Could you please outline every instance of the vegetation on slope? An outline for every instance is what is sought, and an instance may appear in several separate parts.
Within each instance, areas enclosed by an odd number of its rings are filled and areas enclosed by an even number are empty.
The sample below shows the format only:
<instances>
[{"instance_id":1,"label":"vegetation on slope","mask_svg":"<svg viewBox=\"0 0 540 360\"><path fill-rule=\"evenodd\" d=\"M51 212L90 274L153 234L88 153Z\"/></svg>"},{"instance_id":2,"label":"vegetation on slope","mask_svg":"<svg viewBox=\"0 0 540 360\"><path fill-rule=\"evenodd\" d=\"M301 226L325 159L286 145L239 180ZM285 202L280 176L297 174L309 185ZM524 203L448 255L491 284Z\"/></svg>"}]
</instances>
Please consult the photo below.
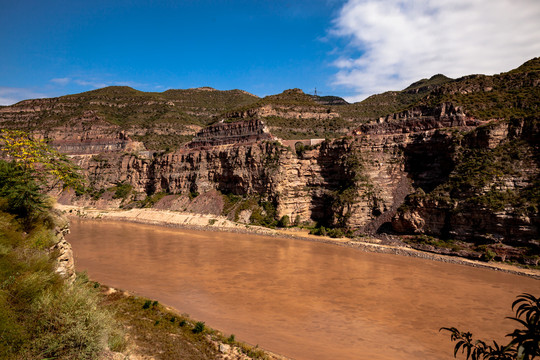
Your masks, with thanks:
<instances>
[{"instance_id":1,"label":"vegetation on slope","mask_svg":"<svg viewBox=\"0 0 540 360\"><path fill-rule=\"evenodd\" d=\"M409 108L414 105L444 84L452 81L452 79L438 73L429 79L423 79L418 81L401 91L390 91L379 94L373 95L362 101L337 108L340 114L345 118L352 119L356 125L394 113L400 112Z\"/></svg>"},{"instance_id":2,"label":"vegetation on slope","mask_svg":"<svg viewBox=\"0 0 540 360\"><path fill-rule=\"evenodd\" d=\"M10 118L10 122L3 122L1 126L23 130L46 132L56 127L77 125L84 118L99 118L105 123L119 126L121 130L126 130L128 134L135 134L134 139L143 141L148 149L159 150L168 147L172 149L188 141L198 128L208 125L216 115L232 108L249 104L259 99L255 96L240 90L220 91L209 89L168 90L162 93L143 92L124 86L112 86L101 89L50 99L25 100L8 108L13 111L2 116Z\"/></svg>"},{"instance_id":3,"label":"vegetation on slope","mask_svg":"<svg viewBox=\"0 0 540 360\"><path fill-rule=\"evenodd\" d=\"M34 359L47 358L70 359L88 359L95 358L114 341L116 350L121 350L123 346L122 336L110 313L97 307L99 300L97 292L91 287L79 281L69 286L55 271L56 254L49 249L59 240L57 236L58 229L63 226L62 221L51 209L51 201L44 196L32 170L18 163L9 163L0 159L0 334L0 357L7 359Z\"/></svg>"},{"instance_id":4,"label":"vegetation on slope","mask_svg":"<svg viewBox=\"0 0 540 360\"><path fill-rule=\"evenodd\" d=\"M79 178L66 162L58 162L53 149L47 149L42 142L32 140L20 132L4 132L0 142L4 157L8 156L15 160L11 162L0 160L0 335L0 357L7 359L36 359L47 358L70 359L95 359L109 345L119 351L123 346L122 335L107 311L98 308L98 295L94 289L79 281L69 285L55 271L57 253L50 250L59 240L58 234L65 223L51 208L52 201L43 194L43 188L56 179L73 185Z\"/></svg>"},{"instance_id":5,"label":"vegetation on slope","mask_svg":"<svg viewBox=\"0 0 540 360\"><path fill-rule=\"evenodd\" d=\"M443 85L429 97L422 99L418 105L431 106L444 102L449 102L463 106L467 113L476 118L485 120L494 119L508 119L512 117L522 117L537 116L540 110L540 57L528 61L518 68L508 72L491 76L481 75L473 75L464 77Z\"/></svg>"},{"instance_id":6,"label":"vegetation on slope","mask_svg":"<svg viewBox=\"0 0 540 360\"><path fill-rule=\"evenodd\" d=\"M484 128L478 128L466 135L462 146L458 146L455 157L455 168L450 174L448 181L440 185L430 193L430 197L458 199L469 206L482 206L494 211L499 211L511 206L516 212L534 214L540 210L540 197L538 185L538 141L536 137L538 129L534 132L527 134L523 137L512 137L492 148L479 146L479 144L467 145L467 140L476 136ZM513 178L518 178L527 181L529 185L522 187L507 186L506 181ZM532 132L536 120L527 118L525 128ZM494 126L497 124L491 124L487 126Z\"/></svg>"},{"instance_id":7,"label":"vegetation on slope","mask_svg":"<svg viewBox=\"0 0 540 360\"><path fill-rule=\"evenodd\" d=\"M481 75L470 75L455 80L439 74L428 79L424 79L414 83L402 91L391 91L371 96L360 102L336 108L342 117L350 119L357 124L416 107L429 107L433 108L442 103L449 102L464 108L467 114L481 120L498 119L508 119L512 117L524 117L537 115L540 108L540 57L528 61L516 69L503 73L491 76Z\"/></svg>"},{"instance_id":8,"label":"vegetation on slope","mask_svg":"<svg viewBox=\"0 0 540 360\"><path fill-rule=\"evenodd\" d=\"M59 98L59 101L79 104L85 111L93 110L108 122L125 127L133 126L150 127L160 124L168 124L172 126L195 124L200 125L205 125L209 123L214 115L220 112L234 107L251 103L257 100L255 96L239 90L222 91L203 89L169 90L162 93L151 93L138 91L132 88L112 86L105 88Z\"/></svg>"},{"instance_id":9,"label":"vegetation on slope","mask_svg":"<svg viewBox=\"0 0 540 360\"><path fill-rule=\"evenodd\" d=\"M128 355L135 354L150 356L164 360L188 359L197 360L220 358L217 347L221 342L231 346L231 354L243 355L240 358L265 359L271 358L264 351L258 348L236 341L234 334L226 337L221 333L207 326L202 321L195 321L186 314L181 314L154 301L103 286L101 286L102 300L102 306L112 312L116 320L122 324L127 335L132 340L124 353Z\"/></svg>"},{"instance_id":10,"label":"vegetation on slope","mask_svg":"<svg viewBox=\"0 0 540 360\"><path fill-rule=\"evenodd\" d=\"M246 106L236 108L220 115L216 120L224 119L229 122L259 118L263 119L273 135L285 139L333 138L340 137L346 134L351 128L351 124L339 115L338 108L343 107L346 103L343 99L336 97L322 97L305 94L301 89L290 89L278 94L268 96L256 102ZM264 114L263 109L272 109L276 114ZM336 102L336 105L326 105L327 102Z\"/></svg>"}]
</instances>

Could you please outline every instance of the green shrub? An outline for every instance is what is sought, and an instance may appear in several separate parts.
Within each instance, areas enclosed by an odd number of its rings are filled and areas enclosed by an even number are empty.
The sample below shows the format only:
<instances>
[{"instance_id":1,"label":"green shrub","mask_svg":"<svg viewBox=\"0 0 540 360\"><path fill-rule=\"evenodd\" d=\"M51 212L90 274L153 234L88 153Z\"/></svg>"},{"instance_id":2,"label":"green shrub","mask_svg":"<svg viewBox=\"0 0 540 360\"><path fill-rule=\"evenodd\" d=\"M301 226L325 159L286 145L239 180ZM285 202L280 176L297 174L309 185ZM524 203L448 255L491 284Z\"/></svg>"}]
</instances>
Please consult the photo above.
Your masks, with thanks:
<instances>
[{"instance_id":1,"label":"green shrub","mask_svg":"<svg viewBox=\"0 0 540 360\"><path fill-rule=\"evenodd\" d=\"M52 232L44 226L42 224L41 226L37 226L28 234L26 242L31 247L38 249L48 249L53 245L56 240L56 238Z\"/></svg>"},{"instance_id":2,"label":"green shrub","mask_svg":"<svg viewBox=\"0 0 540 360\"><path fill-rule=\"evenodd\" d=\"M497 255L494 251L488 248L486 248L484 253L483 255L483 259L486 261L490 261L494 259Z\"/></svg>"},{"instance_id":3,"label":"green shrub","mask_svg":"<svg viewBox=\"0 0 540 360\"><path fill-rule=\"evenodd\" d=\"M124 182L120 183L117 183L112 189L114 192L113 198L116 199L122 199L124 200L128 198L128 197L131 193L133 189L132 185L128 183Z\"/></svg>"},{"instance_id":4,"label":"green shrub","mask_svg":"<svg viewBox=\"0 0 540 360\"><path fill-rule=\"evenodd\" d=\"M47 210L45 202L45 196L41 193L41 189L39 185L35 180L34 171L23 167L17 163L0 160L0 197L4 199L1 210L15 215L20 219L24 220L28 225Z\"/></svg>"},{"instance_id":5,"label":"green shrub","mask_svg":"<svg viewBox=\"0 0 540 360\"><path fill-rule=\"evenodd\" d=\"M149 309L152 303L152 301L150 300L146 300L143 305L142 308L145 309Z\"/></svg>"},{"instance_id":6,"label":"green shrub","mask_svg":"<svg viewBox=\"0 0 540 360\"><path fill-rule=\"evenodd\" d=\"M90 195L93 200L97 200L104 194L106 190L105 189L101 189L97 190L94 189L90 191Z\"/></svg>"},{"instance_id":7,"label":"green shrub","mask_svg":"<svg viewBox=\"0 0 540 360\"><path fill-rule=\"evenodd\" d=\"M233 194L234 193L227 193L223 195L224 205L222 215L227 215L233 208L242 198L241 196Z\"/></svg>"},{"instance_id":8,"label":"green shrub","mask_svg":"<svg viewBox=\"0 0 540 360\"><path fill-rule=\"evenodd\" d=\"M235 335L233 334L231 334L226 340L227 343L230 344L234 344L235 342Z\"/></svg>"},{"instance_id":9,"label":"green shrub","mask_svg":"<svg viewBox=\"0 0 540 360\"><path fill-rule=\"evenodd\" d=\"M278 222L277 226L283 228L284 228L288 227L290 223L290 219L288 215L285 215L281 217L281 218Z\"/></svg>"},{"instance_id":10,"label":"green shrub","mask_svg":"<svg viewBox=\"0 0 540 360\"><path fill-rule=\"evenodd\" d=\"M65 288L59 292L46 291L38 299L34 321L34 338L31 347L31 352L42 357L56 357L86 359L96 357L107 346L109 335L111 331L111 315L105 310L98 308L98 295L93 289L83 286L75 286L71 289Z\"/></svg>"},{"instance_id":11,"label":"green shrub","mask_svg":"<svg viewBox=\"0 0 540 360\"><path fill-rule=\"evenodd\" d=\"M339 238L347 236L352 236L353 234L351 230L346 230L342 228L328 228L324 226L318 226L310 230L310 234L314 235L327 236L333 238Z\"/></svg>"},{"instance_id":12,"label":"green shrub","mask_svg":"<svg viewBox=\"0 0 540 360\"><path fill-rule=\"evenodd\" d=\"M195 334L202 333L205 329L205 323L200 321L198 322L196 322L194 329L191 331Z\"/></svg>"},{"instance_id":13,"label":"green shrub","mask_svg":"<svg viewBox=\"0 0 540 360\"><path fill-rule=\"evenodd\" d=\"M119 348L121 344L122 333L116 326L111 314L99 307L99 295L83 275L70 287L54 272L54 258L40 246L35 246L35 238L30 241L21 234L14 218L4 213L0 213L0 248L4 254L0 258L0 281L2 288L0 295L0 358L12 359L49 358L80 359L96 358L107 346L109 342ZM37 224L39 237L46 237L43 225Z\"/></svg>"},{"instance_id":14,"label":"green shrub","mask_svg":"<svg viewBox=\"0 0 540 360\"><path fill-rule=\"evenodd\" d=\"M109 336L108 343L108 345L109 349L115 352L121 352L125 351L127 347L127 343L124 332L122 331L118 328L113 328Z\"/></svg>"},{"instance_id":15,"label":"green shrub","mask_svg":"<svg viewBox=\"0 0 540 360\"><path fill-rule=\"evenodd\" d=\"M159 192L152 195L147 196L141 203L141 207L147 208L151 208L160 200L168 194L165 192Z\"/></svg>"},{"instance_id":16,"label":"green shrub","mask_svg":"<svg viewBox=\"0 0 540 360\"><path fill-rule=\"evenodd\" d=\"M252 224L274 228L277 224L276 218L277 214L277 211L275 206L272 202L266 201L261 200L258 207L254 209L250 217L250 221Z\"/></svg>"}]
</instances>

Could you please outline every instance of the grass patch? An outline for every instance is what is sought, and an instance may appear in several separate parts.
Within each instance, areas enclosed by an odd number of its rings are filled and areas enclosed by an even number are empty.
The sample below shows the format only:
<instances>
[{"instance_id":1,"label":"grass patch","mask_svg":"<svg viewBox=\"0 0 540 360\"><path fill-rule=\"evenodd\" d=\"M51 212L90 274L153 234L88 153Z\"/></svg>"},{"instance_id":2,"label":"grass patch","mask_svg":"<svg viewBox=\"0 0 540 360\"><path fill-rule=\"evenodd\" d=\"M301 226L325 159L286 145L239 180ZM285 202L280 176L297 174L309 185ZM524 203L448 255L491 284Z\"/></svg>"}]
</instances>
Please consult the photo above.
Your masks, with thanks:
<instances>
[{"instance_id":1,"label":"grass patch","mask_svg":"<svg viewBox=\"0 0 540 360\"><path fill-rule=\"evenodd\" d=\"M54 271L55 254L50 254L48 249L55 236L55 230L46 223L34 221L30 233L24 233L18 221L11 215L0 213L0 335L0 359L41 359L45 358L66 359L86 359L97 358L110 344L116 348L122 348L123 333L113 320L110 312L98 306L100 300L98 292L83 274L72 285L68 285Z\"/></svg>"},{"instance_id":2,"label":"grass patch","mask_svg":"<svg viewBox=\"0 0 540 360\"><path fill-rule=\"evenodd\" d=\"M119 182L113 187L110 190L114 192L113 198L115 199L119 199L126 200L131 194L133 190L133 186L131 184L124 182Z\"/></svg>"},{"instance_id":3,"label":"grass patch","mask_svg":"<svg viewBox=\"0 0 540 360\"><path fill-rule=\"evenodd\" d=\"M253 347L237 341L233 335L226 337L217 331L206 326L204 322L192 320L188 315L178 313L152 300L126 294L120 291L110 292L107 287L102 287L102 305L114 313L117 321L122 324L131 342L127 346L125 353L129 354L130 348L135 347L139 355L152 356L159 354L159 359L165 360L182 359L215 359L220 355L213 342L217 341L229 344L240 348L243 353L255 359L267 359L265 352L257 347Z\"/></svg>"},{"instance_id":4,"label":"grass patch","mask_svg":"<svg viewBox=\"0 0 540 360\"><path fill-rule=\"evenodd\" d=\"M164 197L168 194L165 192L159 192L152 195L148 195L145 199L141 201L140 205L144 208L151 208Z\"/></svg>"},{"instance_id":5,"label":"grass patch","mask_svg":"<svg viewBox=\"0 0 540 360\"><path fill-rule=\"evenodd\" d=\"M445 240L446 239L441 239L427 235L419 235L408 238L403 238L404 242L411 245L420 244L449 249L456 252L463 249L456 241L451 239Z\"/></svg>"}]
</instances>

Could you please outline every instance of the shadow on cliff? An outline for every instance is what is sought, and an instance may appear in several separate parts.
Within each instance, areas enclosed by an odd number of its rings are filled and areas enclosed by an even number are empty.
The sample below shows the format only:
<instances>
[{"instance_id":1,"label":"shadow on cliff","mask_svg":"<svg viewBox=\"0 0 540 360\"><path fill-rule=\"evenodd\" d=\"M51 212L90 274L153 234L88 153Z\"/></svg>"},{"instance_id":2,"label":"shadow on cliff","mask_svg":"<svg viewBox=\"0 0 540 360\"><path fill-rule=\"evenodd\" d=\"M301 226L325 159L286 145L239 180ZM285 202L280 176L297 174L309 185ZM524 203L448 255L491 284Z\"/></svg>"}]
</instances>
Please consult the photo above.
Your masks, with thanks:
<instances>
[{"instance_id":1,"label":"shadow on cliff","mask_svg":"<svg viewBox=\"0 0 540 360\"><path fill-rule=\"evenodd\" d=\"M435 132L434 134L426 135L421 133L414 135L413 142L407 145L404 149L405 170L412 182L414 188L421 188L424 192L429 193L439 185L448 181L449 176L455 166L454 158L455 150L455 141L452 136L443 133Z\"/></svg>"}]
</instances>

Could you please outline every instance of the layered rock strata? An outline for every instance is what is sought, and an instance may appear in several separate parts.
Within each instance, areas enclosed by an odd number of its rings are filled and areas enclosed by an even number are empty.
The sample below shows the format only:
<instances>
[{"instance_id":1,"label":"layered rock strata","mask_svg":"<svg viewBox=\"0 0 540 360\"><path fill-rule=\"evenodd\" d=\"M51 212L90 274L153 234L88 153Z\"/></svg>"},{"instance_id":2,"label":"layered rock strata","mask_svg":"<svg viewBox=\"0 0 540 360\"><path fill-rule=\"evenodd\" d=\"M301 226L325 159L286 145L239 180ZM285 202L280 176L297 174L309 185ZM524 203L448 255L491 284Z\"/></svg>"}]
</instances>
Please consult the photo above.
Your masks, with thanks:
<instances>
[{"instance_id":1,"label":"layered rock strata","mask_svg":"<svg viewBox=\"0 0 540 360\"><path fill-rule=\"evenodd\" d=\"M253 119L248 121L243 121L231 123L220 123L209 126L199 131L192 141L187 144L187 148L200 148L232 144L244 144L273 139L273 138L268 129L262 121L258 119Z\"/></svg>"},{"instance_id":2,"label":"layered rock strata","mask_svg":"<svg viewBox=\"0 0 540 360\"><path fill-rule=\"evenodd\" d=\"M376 134L405 133L427 131L434 129L460 127L475 127L481 125L483 122L469 116L465 113L463 108L450 103L443 103L434 108L428 107L417 107L413 109L388 115L377 120L361 126L355 132L358 134Z\"/></svg>"},{"instance_id":3,"label":"layered rock strata","mask_svg":"<svg viewBox=\"0 0 540 360\"><path fill-rule=\"evenodd\" d=\"M538 139L540 134L537 119L524 119L509 121L500 121L474 130L461 137L449 136L446 142L446 152L438 151L438 154L446 154L446 158L438 162L442 166L434 172L429 173L438 175L431 179L420 170L422 165L410 169L411 178L416 181L416 193L408 197L403 206L392 221L393 229L402 233L428 234L439 237L466 240L474 239L486 243L506 242L521 245L528 245L537 240L540 227L540 218L538 210L538 193L540 166L538 159ZM430 157L429 152L422 155L419 147L416 152L417 164L423 164ZM422 147L422 151L426 150L425 142Z\"/></svg>"}]
</instances>

